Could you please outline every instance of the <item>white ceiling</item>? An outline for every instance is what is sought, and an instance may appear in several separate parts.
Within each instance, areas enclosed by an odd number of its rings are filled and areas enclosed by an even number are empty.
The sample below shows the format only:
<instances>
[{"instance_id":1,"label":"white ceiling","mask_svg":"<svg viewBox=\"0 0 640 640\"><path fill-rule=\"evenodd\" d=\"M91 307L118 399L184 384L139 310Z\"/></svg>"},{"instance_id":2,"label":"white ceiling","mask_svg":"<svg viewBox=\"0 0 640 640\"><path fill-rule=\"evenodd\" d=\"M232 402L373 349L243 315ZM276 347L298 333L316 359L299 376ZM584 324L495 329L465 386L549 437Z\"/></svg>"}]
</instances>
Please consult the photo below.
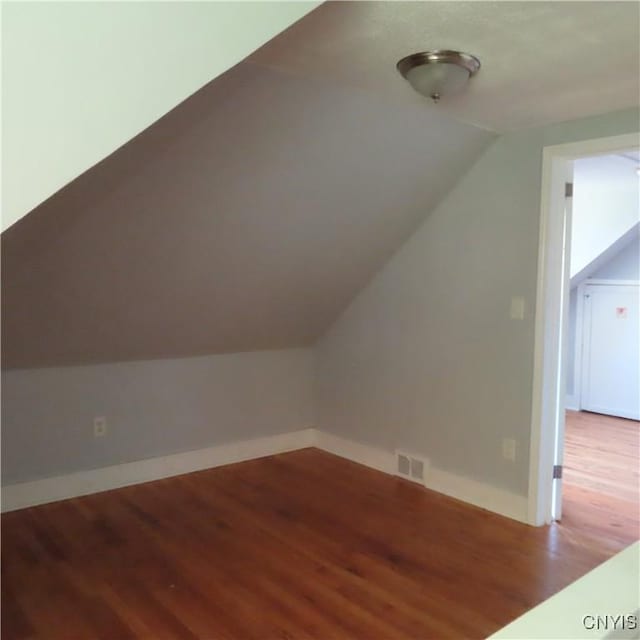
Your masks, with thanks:
<instances>
[{"instance_id":1,"label":"white ceiling","mask_svg":"<svg viewBox=\"0 0 640 640\"><path fill-rule=\"evenodd\" d=\"M640 185L635 169L640 161L640 150L632 148L615 154L606 154L590 156L579 158L574 161L574 179L578 179L582 182L596 183L600 185L608 185L610 189L615 190L621 189L628 193L637 193Z\"/></svg>"},{"instance_id":2,"label":"white ceiling","mask_svg":"<svg viewBox=\"0 0 640 640\"><path fill-rule=\"evenodd\" d=\"M305 77L321 78L327 82L364 89L382 99L408 104L422 104L425 111L437 109L490 130L501 132L623 109L640 102L640 2L459 2L426 2L327 2L249 57L253 63ZM469 84L467 94L433 105L416 94L395 70L395 62L413 52L440 48L456 49L473 53L481 59L482 68Z\"/></svg>"},{"instance_id":3,"label":"white ceiling","mask_svg":"<svg viewBox=\"0 0 640 640\"><path fill-rule=\"evenodd\" d=\"M640 150L629 150L619 154L619 156L631 161L637 164L640 164Z\"/></svg>"}]
</instances>

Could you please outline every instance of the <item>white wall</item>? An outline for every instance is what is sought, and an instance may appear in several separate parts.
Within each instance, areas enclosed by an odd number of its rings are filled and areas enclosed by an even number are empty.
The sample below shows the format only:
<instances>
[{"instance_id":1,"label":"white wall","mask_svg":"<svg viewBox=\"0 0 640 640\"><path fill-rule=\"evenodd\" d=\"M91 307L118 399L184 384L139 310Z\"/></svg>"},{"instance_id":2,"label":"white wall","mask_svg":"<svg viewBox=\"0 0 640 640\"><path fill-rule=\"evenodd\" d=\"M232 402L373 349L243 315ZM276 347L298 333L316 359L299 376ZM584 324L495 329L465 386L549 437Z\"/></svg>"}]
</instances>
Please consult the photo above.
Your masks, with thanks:
<instances>
[{"instance_id":1,"label":"white wall","mask_svg":"<svg viewBox=\"0 0 640 640\"><path fill-rule=\"evenodd\" d=\"M640 256L639 254L640 244L637 237L614 256L605 264L600 267L591 277L594 279L619 280L640 280Z\"/></svg>"},{"instance_id":2,"label":"white wall","mask_svg":"<svg viewBox=\"0 0 640 640\"><path fill-rule=\"evenodd\" d=\"M90 366L6 371L2 372L2 484L5 485L258 437L293 431L313 426L312 382L313 378L313 354L309 349L219 355L199 358L121 363ZM94 416L105 416L108 422L108 436L96 439L93 435Z\"/></svg>"},{"instance_id":3,"label":"white wall","mask_svg":"<svg viewBox=\"0 0 640 640\"><path fill-rule=\"evenodd\" d=\"M320 3L308 2L53 2L2 2L2 146L3 162L2 226L3 230L74 178L95 164L215 77L224 72Z\"/></svg>"},{"instance_id":4,"label":"white wall","mask_svg":"<svg viewBox=\"0 0 640 640\"><path fill-rule=\"evenodd\" d=\"M389 451L399 446L428 456L435 467L523 495L527 494L534 341L534 323L542 149L546 145L620 134L638 130L638 111L634 110L510 134L496 141L347 309L317 346L317 427ZM522 322L509 320L510 296L525 296L526 316ZM501 438L514 437L517 443L517 464L502 459Z\"/></svg>"},{"instance_id":5,"label":"white wall","mask_svg":"<svg viewBox=\"0 0 640 640\"><path fill-rule=\"evenodd\" d=\"M640 182L636 173L636 165L628 159L615 155L608 155L577 159L574 164L574 192L572 218L572 231L570 273L572 279L582 271L612 244L637 224L640 217Z\"/></svg>"}]
</instances>

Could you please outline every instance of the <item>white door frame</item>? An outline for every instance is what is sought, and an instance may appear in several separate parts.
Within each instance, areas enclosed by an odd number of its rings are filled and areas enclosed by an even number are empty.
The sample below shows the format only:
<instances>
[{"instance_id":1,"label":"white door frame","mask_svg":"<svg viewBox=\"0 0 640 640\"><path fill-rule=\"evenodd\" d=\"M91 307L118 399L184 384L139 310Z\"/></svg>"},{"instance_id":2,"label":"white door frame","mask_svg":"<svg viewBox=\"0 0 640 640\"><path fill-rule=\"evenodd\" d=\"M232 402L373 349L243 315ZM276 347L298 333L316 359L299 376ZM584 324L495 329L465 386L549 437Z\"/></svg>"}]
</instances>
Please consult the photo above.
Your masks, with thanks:
<instances>
[{"instance_id":1,"label":"white door frame","mask_svg":"<svg viewBox=\"0 0 640 640\"><path fill-rule=\"evenodd\" d=\"M552 520L553 498L553 480L552 476L558 436L557 425L559 417L564 411L566 390L560 388L560 350L566 342L565 318L562 307L563 263L563 243L565 208L565 182L572 181L573 160L580 157L620 152L640 145L640 131L628 134L545 147L543 151L542 182L535 320L535 334L528 505L528 522L533 525L549 524Z\"/></svg>"},{"instance_id":2,"label":"white door frame","mask_svg":"<svg viewBox=\"0 0 640 640\"><path fill-rule=\"evenodd\" d=\"M577 286L576 297L576 305L574 335L575 342L574 347L573 379L575 407L578 411L582 408L582 363L583 329L584 303L585 281Z\"/></svg>"}]
</instances>

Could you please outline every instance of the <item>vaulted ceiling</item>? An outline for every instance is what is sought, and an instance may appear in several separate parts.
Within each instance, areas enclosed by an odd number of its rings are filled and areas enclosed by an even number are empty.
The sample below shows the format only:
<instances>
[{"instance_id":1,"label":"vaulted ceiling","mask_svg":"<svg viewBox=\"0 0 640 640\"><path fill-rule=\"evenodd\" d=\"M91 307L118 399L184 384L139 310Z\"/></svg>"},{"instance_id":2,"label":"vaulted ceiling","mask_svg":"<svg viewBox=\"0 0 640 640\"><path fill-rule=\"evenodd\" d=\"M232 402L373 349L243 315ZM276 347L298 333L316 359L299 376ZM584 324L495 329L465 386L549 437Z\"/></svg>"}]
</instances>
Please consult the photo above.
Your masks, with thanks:
<instances>
[{"instance_id":1,"label":"vaulted ceiling","mask_svg":"<svg viewBox=\"0 0 640 640\"><path fill-rule=\"evenodd\" d=\"M73 362L117 360L299 346L313 341L493 137L482 130L456 123L440 112L411 107L401 110L353 90L329 87L242 63L137 139L8 230L3 237L3 356L8 366L29 366Z\"/></svg>"},{"instance_id":2,"label":"vaulted ceiling","mask_svg":"<svg viewBox=\"0 0 640 640\"><path fill-rule=\"evenodd\" d=\"M2 55L2 113L3 187L1 195L1 217L3 230L77 176L136 135L175 106L317 6L317 0L290 2L235 1L115 2L100 0L73 2L50 0L43 2L3 1L0 44Z\"/></svg>"},{"instance_id":3,"label":"vaulted ceiling","mask_svg":"<svg viewBox=\"0 0 640 640\"><path fill-rule=\"evenodd\" d=\"M2 235L2 346L4 367L27 367L179 356L307 345L314 341L495 138L491 129L501 130L617 109L637 103L637 74L632 72L627 48L635 46L629 26L635 5L626 3L340 3L321 6L244 62L211 83L108 158L72 182ZM465 98L434 106L414 95L393 68L398 58L420 48L459 46L481 56L484 65ZM540 53L540 44L557 47L540 62L544 69L524 84L513 56ZM629 45L610 55L595 92L593 66L598 64L603 41L614 37ZM584 58L594 58L589 96L582 83ZM557 74L550 61L565 53Z\"/></svg>"}]
</instances>

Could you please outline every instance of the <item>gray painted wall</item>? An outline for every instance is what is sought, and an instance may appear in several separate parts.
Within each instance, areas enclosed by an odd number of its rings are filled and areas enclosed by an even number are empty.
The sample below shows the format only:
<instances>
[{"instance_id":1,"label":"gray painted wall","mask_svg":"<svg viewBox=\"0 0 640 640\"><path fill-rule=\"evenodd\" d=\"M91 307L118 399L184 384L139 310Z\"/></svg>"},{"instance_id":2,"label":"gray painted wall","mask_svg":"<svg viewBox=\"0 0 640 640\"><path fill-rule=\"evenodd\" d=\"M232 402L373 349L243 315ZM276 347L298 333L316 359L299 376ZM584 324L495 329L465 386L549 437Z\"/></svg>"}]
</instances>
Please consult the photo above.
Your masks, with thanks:
<instances>
[{"instance_id":1,"label":"gray painted wall","mask_svg":"<svg viewBox=\"0 0 640 640\"><path fill-rule=\"evenodd\" d=\"M313 426L386 449L402 446L426 453L436 466L526 494L533 349L533 298L535 291L542 145L617 134L636 129L638 114L634 111L508 135L495 142L416 232L357 297L312 352L306 349L221 355L187 359L121 363L76 367L6 371L2 373L3 485ZM508 320L509 300L513 293L527 298L527 317L522 323ZM509 434L518 441L518 464L505 463L500 456L500 438ZM92 420L101 414L108 418L109 435L100 441L93 438Z\"/></svg>"},{"instance_id":2,"label":"gray painted wall","mask_svg":"<svg viewBox=\"0 0 640 640\"><path fill-rule=\"evenodd\" d=\"M528 489L530 424L531 419L535 300L540 206L542 146L619 134L638 130L638 112L634 110L510 134L496 141L345 311L317 347L317 424L321 428L389 451L397 446L425 454L436 467L526 495ZM525 321L509 320L510 297L516 295L526 297ZM518 459L515 464L501 458L501 438L516 438Z\"/></svg>"},{"instance_id":3,"label":"gray painted wall","mask_svg":"<svg viewBox=\"0 0 640 640\"><path fill-rule=\"evenodd\" d=\"M623 248L607 262L591 275L589 279L616 280L640 280L640 243L635 239ZM577 317L577 285L571 291L570 295L568 329L567 380L567 395L572 396L575 392L575 364Z\"/></svg>"},{"instance_id":4,"label":"gray painted wall","mask_svg":"<svg viewBox=\"0 0 640 640\"><path fill-rule=\"evenodd\" d=\"M2 481L4 485L252 438L313 427L312 379L313 355L310 350L300 349L210 356L199 358L122 363L61 368L3 371L2 379ZM93 435L93 418L104 415L108 422L108 436L96 439Z\"/></svg>"}]
</instances>

